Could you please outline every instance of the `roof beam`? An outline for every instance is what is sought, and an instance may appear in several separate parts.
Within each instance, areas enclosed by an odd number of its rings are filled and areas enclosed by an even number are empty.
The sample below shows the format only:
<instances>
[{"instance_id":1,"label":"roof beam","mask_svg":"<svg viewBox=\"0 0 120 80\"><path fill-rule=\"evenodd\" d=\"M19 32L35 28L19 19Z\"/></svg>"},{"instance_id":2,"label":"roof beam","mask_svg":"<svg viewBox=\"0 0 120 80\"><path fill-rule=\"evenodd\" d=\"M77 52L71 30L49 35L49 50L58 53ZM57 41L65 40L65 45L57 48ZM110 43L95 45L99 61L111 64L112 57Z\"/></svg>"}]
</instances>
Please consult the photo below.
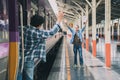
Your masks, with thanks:
<instances>
[{"instance_id":1,"label":"roof beam","mask_svg":"<svg viewBox=\"0 0 120 80\"><path fill-rule=\"evenodd\" d=\"M89 13L92 11L92 7L91 3L87 0L85 1L90 5L91 9L90 8ZM103 0L99 0L96 5L96 9L102 1Z\"/></svg>"},{"instance_id":2,"label":"roof beam","mask_svg":"<svg viewBox=\"0 0 120 80\"><path fill-rule=\"evenodd\" d=\"M79 4L74 1L71 1L80 8L80 10L82 10L85 14L85 11Z\"/></svg>"},{"instance_id":3,"label":"roof beam","mask_svg":"<svg viewBox=\"0 0 120 80\"><path fill-rule=\"evenodd\" d=\"M91 3L87 0L86 1L91 8L92 8L92 7Z\"/></svg>"},{"instance_id":4,"label":"roof beam","mask_svg":"<svg viewBox=\"0 0 120 80\"><path fill-rule=\"evenodd\" d=\"M81 13L77 12L77 10L75 8L71 8L79 15Z\"/></svg>"},{"instance_id":5,"label":"roof beam","mask_svg":"<svg viewBox=\"0 0 120 80\"><path fill-rule=\"evenodd\" d=\"M77 19L74 17L65 16L65 18L72 19Z\"/></svg>"},{"instance_id":6,"label":"roof beam","mask_svg":"<svg viewBox=\"0 0 120 80\"><path fill-rule=\"evenodd\" d=\"M99 0L97 3L96 8L97 8L102 1L103 0Z\"/></svg>"},{"instance_id":7,"label":"roof beam","mask_svg":"<svg viewBox=\"0 0 120 80\"><path fill-rule=\"evenodd\" d=\"M74 16L74 13L66 11L67 10L63 10L64 13L70 14Z\"/></svg>"}]
</instances>

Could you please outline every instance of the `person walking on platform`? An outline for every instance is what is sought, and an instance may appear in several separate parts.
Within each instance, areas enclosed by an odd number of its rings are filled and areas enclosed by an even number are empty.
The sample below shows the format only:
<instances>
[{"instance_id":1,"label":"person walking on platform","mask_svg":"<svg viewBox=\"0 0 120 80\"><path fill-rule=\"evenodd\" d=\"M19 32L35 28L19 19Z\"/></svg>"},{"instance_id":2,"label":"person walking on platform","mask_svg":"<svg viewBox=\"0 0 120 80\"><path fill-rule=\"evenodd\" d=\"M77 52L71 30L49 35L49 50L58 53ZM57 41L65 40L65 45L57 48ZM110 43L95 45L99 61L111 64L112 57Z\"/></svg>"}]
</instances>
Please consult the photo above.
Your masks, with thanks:
<instances>
[{"instance_id":1,"label":"person walking on platform","mask_svg":"<svg viewBox=\"0 0 120 80\"><path fill-rule=\"evenodd\" d=\"M63 12L60 12L59 10L57 17L57 21L53 28L50 30L41 30L42 25L44 22L44 18L42 16L36 15L35 15L31 17L31 21L30 25L32 25L28 27L24 27L24 49L25 47L24 52L24 65L22 73L19 72L21 71L18 71L18 73L17 80L33 80L34 70L34 60L35 58L40 59L45 62L46 62L46 53L45 49L46 51L45 46L46 44L45 39L47 39L47 38L52 36L58 32L61 28L60 23L62 20L64 16ZM20 55L19 66L20 67L21 65L21 57ZM22 50L22 49L20 45L20 54Z\"/></svg>"},{"instance_id":2,"label":"person walking on platform","mask_svg":"<svg viewBox=\"0 0 120 80\"><path fill-rule=\"evenodd\" d=\"M84 22L84 27L81 29L80 30L78 25L75 26L75 30L74 30L70 27L73 27L73 23L71 26L71 24L68 26L67 26L70 31L71 31L72 35L70 42L72 44L73 44L74 60L74 64L73 67L79 67L77 61L77 50L79 53L79 58L80 66L82 67L84 63L82 53L82 39L83 41L82 37L82 33L85 29L85 26L86 22ZM66 24L67 24L67 23L66 22Z\"/></svg>"}]
</instances>

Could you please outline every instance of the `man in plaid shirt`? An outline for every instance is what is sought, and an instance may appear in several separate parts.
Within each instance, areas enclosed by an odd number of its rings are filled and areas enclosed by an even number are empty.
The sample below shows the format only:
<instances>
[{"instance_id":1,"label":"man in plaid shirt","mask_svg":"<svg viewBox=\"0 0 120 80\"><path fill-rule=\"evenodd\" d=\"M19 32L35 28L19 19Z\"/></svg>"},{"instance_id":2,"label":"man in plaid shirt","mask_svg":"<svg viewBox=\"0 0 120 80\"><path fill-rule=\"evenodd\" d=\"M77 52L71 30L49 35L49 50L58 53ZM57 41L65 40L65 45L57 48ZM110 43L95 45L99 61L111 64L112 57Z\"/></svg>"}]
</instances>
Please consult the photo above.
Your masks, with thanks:
<instances>
[{"instance_id":1,"label":"man in plaid shirt","mask_svg":"<svg viewBox=\"0 0 120 80\"><path fill-rule=\"evenodd\" d=\"M33 80L34 70L34 59L37 58L41 59L46 62L46 53L45 49L46 51L45 46L46 44L45 39L47 39L49 37L53 36L55 34L61 29L60 24L61 21L64 15L63 16L63 12L59 12L57 16L57 21L53 28L50 30L41 30L42 25L44 22L44 18L38 15L33 15L35 16L31 17L31 26L27 27L24 27L24 60L25 58L24 62L24 66L22 74L21 75L20 71L18 71L18 75L17 80ZM20 52L21 53L22 53L22 46L20 43ZM20 59L19 59L20 61L19 68L21 64L21 55L22 54L20 54Z\"/></svg>"}]
</instances>

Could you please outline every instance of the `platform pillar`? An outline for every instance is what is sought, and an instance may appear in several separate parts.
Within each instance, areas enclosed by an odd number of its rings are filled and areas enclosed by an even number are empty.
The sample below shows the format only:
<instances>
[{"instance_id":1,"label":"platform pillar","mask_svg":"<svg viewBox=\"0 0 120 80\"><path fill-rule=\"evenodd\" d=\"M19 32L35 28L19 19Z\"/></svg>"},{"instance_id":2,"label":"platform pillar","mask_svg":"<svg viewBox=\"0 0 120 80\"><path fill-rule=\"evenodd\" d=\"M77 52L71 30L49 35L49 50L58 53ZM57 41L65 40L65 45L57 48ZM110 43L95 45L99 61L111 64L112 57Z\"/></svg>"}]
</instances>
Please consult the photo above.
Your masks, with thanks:
<instances>
[{"instance_id":1,"label":"platform pillar","mask_svg":"<svg viewBox=\"0 0 120 80\"><path fill-rule=\"evenodd\" d=\"M112 40L114 40L114 24L112 19Z\"/></svg>"},{"instance_id":2,"label":"platform pillar","mask_svg":"<svg viewBox=\"0 0 120 80\"><path fill-rule=\"evenodd\" d=\"M18 48L18 37L19 39L18 30L18 9L17 0L8 0L8 6L9 12L8 10L9 18L9 54L8 58L9 56L8 61L8 77L7 75L8 79L9 80L16 80L17 76L18 66L18 58L19 60L18 55L19 55L18 52L19 51Z\"/></svg>"},{"instance_id":3,"label":"platform pillar","mask_svg":"<svg viewBox=\"0 0 120 80\"><path fill-rule=\"evenodd\" d=\"M95 58L96 56L96 0L92 0L92 44L93 42L92 53Z\"/></svg>"},{"instance_id":4,"label":"platform pillar","mask_svg":"<svg viewBox=\"0 0 120 80\"><path fill-rule=\"evenodd\" d=\"M110 37L110 28L111 14L111 0L105 0L105 50L106 58L105 59L106 67L111 67L111 50Z\"/></svg>"},{"instance_id":5,"label":"platform pillar","mask_svg":"<svg viewBox=\"0 0 120 80\"><path fill-rule=\"evenodd\" d=\"M118 38L118 42L120 39L120 23L119 25L120 19L118 19L118 32L117 30L118 34L117 32L118 36L117 34Z\"/></svg>"},{"instance_id":6,"label":"platform pillar","mask_svg":"<svg viewBox=\"0 0 120 80\"><path fill-rule=\"evenodd\" d=\"M89 17L88 9L88 5L86 3L86 16L87 20L86 27L86 50L89 51L89 37L88 34L89 36L88 31L88 26L89 22L88 15Z\"/></svg>"}]
</instances>

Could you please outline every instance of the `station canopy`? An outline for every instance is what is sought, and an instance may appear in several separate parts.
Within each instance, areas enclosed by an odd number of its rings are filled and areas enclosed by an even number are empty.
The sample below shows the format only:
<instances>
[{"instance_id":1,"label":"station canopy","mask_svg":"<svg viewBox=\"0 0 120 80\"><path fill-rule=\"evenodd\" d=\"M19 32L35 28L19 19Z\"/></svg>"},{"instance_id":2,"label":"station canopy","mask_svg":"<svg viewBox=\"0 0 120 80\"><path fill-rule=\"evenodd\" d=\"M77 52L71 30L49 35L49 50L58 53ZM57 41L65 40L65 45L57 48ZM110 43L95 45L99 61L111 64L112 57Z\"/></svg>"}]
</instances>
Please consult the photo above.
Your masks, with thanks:
<instances>
[{"instance_id":1,"label":"station canopy","mask_svg":"<svg viewBox=\"0 0 120 80\"><path fill-rule=\"evenodd\" d=\"M73 19L73 20L77 18L78 18L78 14L81 14L81 10L79 6L81 6L85 11L85 5L87 4L86 0L56 0L57 2L58 7L64 10L65 14L65 17L68 19ZM120 0L111 0L111 17L112 21L114 19L120 18ZM99 5L96 10L96 21L97 23L101 23L102 20L105 20L105 0L101 0L101 1ZM93 24L92 23L92 12L91 11L93 10L90 10L91 8L89 5L89 22L90 24L89 25ZM88 0L91 4L92 4L92 0ZM100 1L100 0L96 0L97 2L96 3Z\"/></svg>"}]
</instances>

